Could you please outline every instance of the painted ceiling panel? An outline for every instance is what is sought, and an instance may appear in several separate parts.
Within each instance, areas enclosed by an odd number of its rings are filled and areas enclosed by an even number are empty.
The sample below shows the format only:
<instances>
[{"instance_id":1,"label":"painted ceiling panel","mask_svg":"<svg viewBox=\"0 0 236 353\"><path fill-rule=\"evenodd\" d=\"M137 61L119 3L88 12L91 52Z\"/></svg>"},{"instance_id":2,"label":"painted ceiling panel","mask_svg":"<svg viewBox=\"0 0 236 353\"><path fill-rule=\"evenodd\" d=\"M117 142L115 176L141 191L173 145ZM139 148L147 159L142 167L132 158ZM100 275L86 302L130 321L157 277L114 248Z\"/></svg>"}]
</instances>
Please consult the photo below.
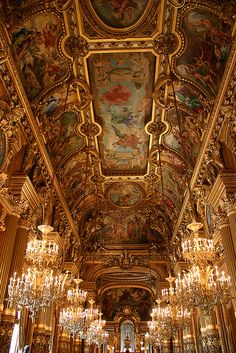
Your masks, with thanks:
<instances>
[{"instance_id":1,"label":"painted ceiling panel","mask_svg":"<svg viewBox=\"0 0 236 353\"><path fill-rule=\"evenodd\" d=\"M102 300L102 310L105 320L113 320L115 315L126 305L137 310L137 312L142 320L149 320L151 311L152 303L151 297L149 292L143 289L137 288L118 288L114 289L110 289L106 291L103 295Z\"/></svg>"},{"instance_id":2,"label":"painted ceiling panel","mask_svg":"<svg viewBox=\"0 0 236 353\"><path fill-rule=\"evenodd\" d=\"M68 73L68 65L65 60L62 59L57 49L57 43L62 34L61 25L60 20L55 15L46 13L48 14L38 14L37 16L31 17L28 21L24 22L20 29L13 33L12 39L12 43L15 50L16 58L22 77L22 82L29 100L33 100L39 96L44 91L61 79Z\"/></svg>"},{"instance_id":3,"label":"painted ceiling panel","mask_svg":"<svg viewBox=\"0 0 236 353\"><path fill-rule=\"evenodd\" d=\"M80 231L81 209L94 210L95 206L94 189L99 195L99 227L93 240L112 246L150 244L156 239L163 240L166 230L162 223L170 223L169 228L174 229L186 192L186 170L194 171L201 146L206 134L215 97L222 79L231 46L232 15L222 16L226 9L210 1L139 0L88 0L66 1L6 0L7 6L3 9L7 24L6 29L12 42L15 63L20 75L18 79L25 89L32 117L38 125L48 160L54 168L62 190L63 200L72 213L72 218ZM147 130L152 122L157 127L160 122L168 127L161 138L161 151L159 159L157 132ZM0 154L0 164L4 162L5 145ZM160 182L163 174L163 190ZM229 13L233 13L232 8L228 8ZM86 169L87 154L89 162ZM160 158L162 163L162 172L160 166Z\"/></svg>"},{"instance_id":4,"label":"painted ceiling panel","mask_svg":"<svg viewBox=\"0 0 236 353\"><path fill-rule=\"evenodd\" d=\"M231 27L216 15L204 9L195 9L185 13L182 21L183 25L183 31L186 36L187 44L184 52L176 62L176 68L179 73L193 81L211 96L215 96L217 92L225 67L226 62L228 57L231 45Z\"/></svg>"},{"instance_id":5,"label":"painted ceiling panel","mask_svg":"<svg viewBox=\"0 0 236 353\"><path fill-rule=\"evenodd\" d=\"M57 165L74 153L80 149L83 145L84 138L80 135L78 135L76 131L76 127L79 121L78 117L76 113L72 111L67 111L60 116L59 119L51 121L50 128L45 133L46 138L47 142L47 148L52 159L55 165Z\"/></svg>"},{"instance_id":6,"label":"painted ceiling panel","mask_svg":"<svg viewBox=\"0 0 236 353\"><path fill-rule=\"evenodd\" d=\"M118 28L123 28L128 27L136 23L143 13L148 3L148 0L133 0L129 1L125 0L115 0L111 1L103 0L92 0L91 2L93 7L97 14L103 22L107 25L111 27Z\"/></svg>"},{"instance_id":7,"label":"painted ceiling panel","mask_svg":"<svg viewBox=\"0 0 236 353\"><path fill-rule=\"evenodd\" d=\"M99 145L101 157L102 172L106 175L121 174L119 175L132 174L145 174L147 165L148 142L149 138L144 129L146 123L150 120L152 107L151 103L154 80L155 58L151 53L132 53L118 53L100 54L92 55L88 60L90 79L94 100L93 100L95 119L102 127L102 132L99 138Z\"/></svg>"},{"instance_id":8,"label":"painted ceiling panel","mask_svg":"<svg viewBox=\"0 0 236 353\"><path fill-rule=\"evenodd\" d=\"M120 212L116 210L113 210L103 216L99 222L99 229L97 233L96 232L96 237L104 244L148 244L156 242L159 244L161 244L163 240L159 233L155 229L151 229L151 224L150 219L147 219L147 215L143 211L139 210L135 210L127 211Z\"/></svg>"}]
</instances>

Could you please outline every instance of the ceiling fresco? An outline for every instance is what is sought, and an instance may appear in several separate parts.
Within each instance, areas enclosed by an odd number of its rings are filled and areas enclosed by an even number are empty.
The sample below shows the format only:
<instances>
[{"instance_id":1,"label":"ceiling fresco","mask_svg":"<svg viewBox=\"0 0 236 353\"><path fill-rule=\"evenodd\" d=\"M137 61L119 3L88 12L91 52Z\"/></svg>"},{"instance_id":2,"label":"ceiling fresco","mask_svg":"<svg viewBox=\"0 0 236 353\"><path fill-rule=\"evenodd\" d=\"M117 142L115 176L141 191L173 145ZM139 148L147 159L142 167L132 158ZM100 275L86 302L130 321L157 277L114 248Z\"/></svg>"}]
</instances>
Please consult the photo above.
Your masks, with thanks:
<instances>
[{"instance_id":1,"label":"ceiling fresco","mask_svg":"<svg viewBox=\"0 0 236 353\"><path fill-rule=\"evenodd\" d=\"M148 4L148 0L131 0L133 1L119 0L110 1L102 0L92 0L91 3L96 13L102 21L106 24L111 27L118 28L123 28L131 26L137 22L144 12Z\"/></svg>"},{"instance_id":2,"label":"ceiling fresco","mask_svg":"<svg viewBox=\"0 0 236 353\"><path fill-rule=\"evenodd\" d=\"M195 83L211 96L215 96L217 92L224 70L225 66L230 50L231 37L230 33L231 29L229 24L225 23L215 14L204 9L195 9L185 13L182 19L182 30L186 37L186 41L188 44L183 53L176 61L176 68L177 72L193 81Z\"/></svg>"},{"instance_id":3,"label":"ceiling fresco","mask_svg":"<svg viewBox=\"0 0 236 353\"><path fill-rule=\"evenodd\" d=\"M163 239L155 229L151 228L152 224L151 220L147 216L144 211L138 210L134 211L134 210L123 212L118 212L113 210L109 212L100 218L99 229L95 235L99 241L107 245L108 244L149 244L157 242L161 243Z\"/></svg>"},{"instance_id":4,"label":"ceiling fresco","mask_svg":"<svg viewBox=\"0 0 236 353\"><path fill-rule=\"evenodd\" d=\"M83 249L89 249L86 254L90 257L83 269L84 273L93 266L99 268L102 261L98 253L118 255L116 251L144 249L149 255L151 248L157 248L164 254L161 261L169 250L167 244L179 223L188 187L188 179L194 176L199 167L202 148L213 117L214 105L222 91L228 60L232 57L233 13L232 7L222 6L222 1L194 0L112 0L49 0L45 2L36 0L6 0L6 6L2 10L7 34L17 87L21 90L21 98L47 170L54 179L55 193L60 201L55 207L59 215L64 210L72 231L65 236L63 227L62 236L71 237L69 243L74 245L74 237ZM102 309L107 319L111 319L120 307L137 302L140 318L146 317L150 306L149 293L141 288L115 288L104 293ZM0 168L4 161L7 146L4 135L0 131ZM118 307L109 309L113 296L117 299ZM145 265L140 266L136 273L145 272ZM90 249L97 249L93 260ZM116 261L115 271L121 274ZM44 171L40 164L40 173Z\"/></svg>"},{"instance_id":5,"label":"ceiling fresco","mask_svg":"<svg viewBox=\"0 0 236 353\"><path fill-rule=\"evenodd\" d=\"M16 60L18 64L22 79L22 82L27 94L29 100L33 100L57 81L65 77L68 72L68 64L61 56L57 49L57 43L61 36L62 35L61 24L59 20L55 15L49 14L38 14L22 24L20 28L12 34L12 42L15 52Z\"/></svg>"},{"instance_id":6,"label":"ceiling fresco","mask_svg":"<svg viewBox=\"0 0 236 353\"><path fill-rule=\"evenodd\" d=\"M141 320L150 320L150 315L152 304L150 293L144 289L136 288L117 288L115 289L110 289L105 292L102 297L102 309L103 315L105 320L112 321L115 315L119 313L126 305L132 308L136 308L136 310Z\"/></svg>"},{"instance_id":7,"label":"ceiling fresco","mask_svg":"<svg viewBox=\"0 0 236 353\"><path fill-rule=\"evenodd\" d=\"M100 149L102 170L105 175L120 174L145 174L147 165L148 145L149 138L144 129L145 125L151 118L152 105L151 104L154 81L155 57L150 53L120 53L116 54L111 53L107 54L97 54L90 57L88 61L92 90L95 119L102 127L102 132L99 138L99 145Z\"/></svg>"},{"instance_id":8,"label":"ceiling fresco","mask_svg":"<svg viewBox=\"0 0 236 353\"><path fill-rule=\"evenodd\" d=\"M151 199L159 213L163 213L163 200L168 215L172 220L172 228L181 208L186 187L185 172L188 167L193 171L199 154L206 118L222 77L231 45L231 25L218 16L216 11L209 6L194 5L170 7L176 17L173 47L167 50L174 53L170 64L176 75L173 88L170 82L169 69L160 54L163 46L173 42L168 41L157 48L163 28L159 27L163 20L160 3L151 0L110 1L94 0L90 1L67 1L64 5L56 1L56 7L45 12L42 5L37 1L9 2L8 12L18 6L22 9L20 25L13 24L9 26L17 65L25 91L39 122L48 153L62 185L63 193L75 220L79 225L80 203L84 194L84 186L92 191L95 187L89 178L100 180L99 189L106 201L106 207L118 212L121 221L114 228L113 221L108 225L113 229L108 237L106 230L108 220L102 220L104 242L122 243L148 243L152 241L142 230L146 221L144 213ZM157 137L154 132L147 129L149 122L165 122L166 128L161 137L162 151L160 156L155 146ZM84 24L88 21L92 22L91 17L107 34L103 42L94 42L91 38L99 35L90 31L89 37L85 34L89 30ZM152 9L155 20L152 24L152 34L147 35L144 42L142 30L135 27L141 20L144 28ZM114 29L122 33L123 38L130 36L129 40L114 42ZM85 169L84 148L89 143L89 165ZM145 184L144 180L152 179L150 172L158 178L154 184ZM140 233L138 238L130 225L136 222ZM132 36L136 37L139 30L141 43L135 39L132 43ZM174 105L174 94L176 99L178 114ZM160 189L162 177L164 190ZM163 163L160 171L160 157ZM129 216L124 212L131 211Z\"/></svg>"}]
</instances>

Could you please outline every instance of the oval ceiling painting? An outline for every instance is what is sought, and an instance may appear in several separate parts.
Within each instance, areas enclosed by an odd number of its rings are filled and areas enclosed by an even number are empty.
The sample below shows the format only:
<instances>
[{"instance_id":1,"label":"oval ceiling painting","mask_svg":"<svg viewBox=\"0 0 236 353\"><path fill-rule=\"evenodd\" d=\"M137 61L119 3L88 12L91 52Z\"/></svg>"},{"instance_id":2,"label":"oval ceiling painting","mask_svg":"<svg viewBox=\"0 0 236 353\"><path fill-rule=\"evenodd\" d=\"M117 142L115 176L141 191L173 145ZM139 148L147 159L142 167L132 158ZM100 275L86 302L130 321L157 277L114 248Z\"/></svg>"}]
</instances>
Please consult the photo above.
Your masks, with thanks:
<instances>
[{"instance_id":1,"label":"oval ceiling painting","mask_svg":"<svg viewBox=\"0 0 236 353\"><path fill-rule=\"evenodd\" d=\"M123 207L130 207L134 206L140 202L143 197L143 191L140 186L134 183L115 183L109 188L107 193L110 203L114 205L114 206Z\"/></svg>"},{"instance_id":2,"label":"oval ceiling painting","mask_svg":"<svg viewBox=\"0 0 236 353\"><path fill-rule=\"evenodd\" d=\"M134 25L143 14L148 4L149 0L113 0L109 1L105 0L91 0L91 3L96 13L101 20L107 25L113 28L120 29L128 27Z\"/></svg>"}]
</instances>

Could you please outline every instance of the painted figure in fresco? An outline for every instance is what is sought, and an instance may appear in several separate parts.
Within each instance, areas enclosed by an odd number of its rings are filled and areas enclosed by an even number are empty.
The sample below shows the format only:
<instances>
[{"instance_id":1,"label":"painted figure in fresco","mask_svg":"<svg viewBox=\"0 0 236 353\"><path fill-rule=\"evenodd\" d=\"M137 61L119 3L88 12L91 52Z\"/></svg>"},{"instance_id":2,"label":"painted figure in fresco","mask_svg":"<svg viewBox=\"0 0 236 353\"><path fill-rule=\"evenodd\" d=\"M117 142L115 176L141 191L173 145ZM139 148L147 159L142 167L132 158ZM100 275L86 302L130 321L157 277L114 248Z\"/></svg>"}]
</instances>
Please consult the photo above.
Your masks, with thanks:
<instances>
[{"instance_id":1,"label":"painted figure in fresco","mask_svg":"<svg viewBox=\"0 0 236 353\"><path fill-rule=\"evenodd\" d=\"M189 97L183 93L179 91L176 91L176 94L179 100L184 103L194 111L197 113L201 113L203 109L203 107L200 101L198 96L195 96Z\"/></svg>"},{"instance_id":2,"label":"painted figure in fresco","mask_svg":"<svg viewBox=\"0 0 236 353\"><path fill-rule=\"evenodd\" d=\"M140 144L140 141L138 137L134 134L123 134L118 128L113 125L112 126L112 127L116 135L119 139L119 140L113 143L113 146L128 147L130 147L134 149L138 148L138 144Z\"/></svg>"},{"instance_id":3,"label":"painted figure in fresco","mask_svg":"<svg viewBox=\"0 0 236 353\"><path fill-rule=\"evenodd\" d=\"M133 10L138 10L139 8L138 1L132 0L109 0L111 7L113 10L112 16L121 21L122 22L123 21L125 16L126 16L129 18L133 17L132 16Z\"/></svg>"},{"instance_id":4,"label":"painted figure in fresco","mask_svg":"<svg viewBox=\"0 0 236 353\"><path fill-rule=\"evenodd\" d=\"M57 109L58 105L59 107L60 100L59 98L52 96L48 99L44 112L47 118L48 117Z\"/></svg>"},{"instance_id":5,"label":"painted figure in fresco","mask_svg":"<svg viewBox=\"0 0 236 353\"><path fill-rule=\"evenodd\" d=\"M121 105L128 101L131 96L131 93L126 87L119 84L118 84L114 86L102 96L102 99L107 101L109 105L109 110L112 105Z\"/></svg>"},{"instance_id":6,"label":"painted figure in fresco","mask_svg":"<svg viewBox=\"0 0 236 353\"><path fill-rule=\"evenodd\" d=\"M66 65L58 55L56 43L60 32L58 25L54 17L49 18L43 15L37 19L37 21L28 22L26 27L21 28L18 32L14 32L12 41L15 49L17 58L21 67L23 79L23 84L30 99L33 99L40 94L43 89L51 83L61 78L65 71ZM40 24L44 21L44 25Z\"/></svg>"},{"instance_id":7,"label":"painted figure in fresco","mask_svg":"<svg viewBox=\"0 0 236 353\"><path fill-rule=\"evenodd\" d=\"M147 144L149 137L145 132L144 127L151 113L151 97L153 89L153 81L155 65L155 57L150 53L116 53L114 54L100 54L92 55L88 60L92 79L91 80L96 89L92 92L94 97L94 106L95 116L99 117L100 123L102 126L102 132L99 137L99 141L102 158L101 162L104 169L109 170L123 170L144 169L146 166Z\"/></svg>"},{"instance_id":8,"label":"painted figure in fresco","mask_svg":"<svg viewBox=\"0 0 236 353\"><path fill-rule=\"evenodd\" d=\"M137 115L134 115L133 111L129 109L126 107L122 107L122 109L111 109L110 114L111 112L111 122L114 124L124 124L128 127L132 127L134 125L134 121L136 117L137 119Z\"/></svg>"},{"instance_id":9,"label":"painted figure in fresco","mask_svg":"<svg viewBox=\"0 0 236 353\"><path fill-rule=\"evenodd\" d=\"M209 12L198 9L188 13L184 20L183 26L190 44L188 49L177 61L177 68L179 72L185 76L190 77L203 86L211 95L215 95L222 76L230 49L231 38L230 29L230 25L225 23L215 15Z\"/></svg>"}]
</instances>

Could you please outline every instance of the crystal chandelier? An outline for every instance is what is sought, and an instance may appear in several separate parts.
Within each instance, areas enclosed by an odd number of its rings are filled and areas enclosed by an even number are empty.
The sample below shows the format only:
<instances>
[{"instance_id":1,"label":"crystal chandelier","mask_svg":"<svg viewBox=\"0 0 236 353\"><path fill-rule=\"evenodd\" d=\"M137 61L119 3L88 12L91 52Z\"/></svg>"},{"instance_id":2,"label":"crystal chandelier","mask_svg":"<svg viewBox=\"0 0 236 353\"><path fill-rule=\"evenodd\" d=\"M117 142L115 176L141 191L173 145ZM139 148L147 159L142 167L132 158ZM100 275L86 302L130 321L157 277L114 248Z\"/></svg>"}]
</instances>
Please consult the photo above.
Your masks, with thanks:
<instances>
[{"instance_id":1,"label":"crystal chandelier","mask_svg":"<svg viewBox=\"0 0 236 353\"><path fill-rule=\"evenodd\" d=\"M208 263L213 261L215 256L213 241L210 239L203 237L199 237L199 230L203 227L202 223L198 222L193 222L186 227L192 231L193 231L193 235L187 240L185 240L182 244L182 250L183 258L190 262L191 264L195 264L201 267L206 265Z\"/></svg>"},{"instance_id":2,"label":"crystal chandelier","mask_svg":"<svg viewBox=\"0 0 236 353\"><path fill-rule=\"evenodd\" d=\"M59 321L60 326L64 328L67 331L71 332L74 336L79 335L82 337L84 333L84 316L83 307L79 306L79 307L70 306L68 307L63 309L60 314Z\"/></svg>"},{"instance_id":3,"label":"crystal chandelier","mask_svg":"<svg viewBox=\"0 0 236 353\"><path fill-rule=\"evenodd\" d=\"M62 300L65 294L65 290L66 282L68 275L66 274L58 276L53 276L53 271L48 269L40 270L36 268L28 268L27 273L23 273L22 276L17 278L16 273L14 275L10 280L8 287L8 302L10 307L18 306L21 307L26 307L31 313L31 317L35 317L39 309L49 306L54 301L58 302Z\"/></svg>"},{"instance_id":4,"label":"crystal chandelier","mask_svg":"<svg viewBox=\"0 0 236 353\"><path fill-rule=\"evenodd\" d=\"M48 225L41 225L37 228L43 233L42 238L42 240L36 239L32 241L28 242L26 250L25 258L28 264L31 265L35 266L38 268L46 268L55 265L57 261L58 257L59 250L58 246L55 242L47 241L47 240L43 238L49 233L53 231L53 227L52 227Z\"/></svg>"},{"instance_id":5,"label":"crystal chandelier","mask_svg":"<svg viewBox=\"0 0 236 353\"><path fill-rule=\"evenodd\" d=\"M66 285L68 277L68 274L62 274L58 276L54 275L54 270L49 268L56 264L58 257L58 247L56 244L42 240L36 239L28 244L25 257L28 263L30 263L34 266L28 268L26 273L23 273L21 277L17 277L16 272L10 280L8 287L8 302L11 307L15 306L26 307L31 313L31 317L35 317L39 309L48 306L54 301L60 302L64 299L66 292ZM46 224L38 227L43 232L44 236L54 229Z\"/></svg>"},{"instance_id":6,"label":"crystal chandelier","mask_svg":"<svg viewBox=\"0 0 236 353\"><path fill-rule=\"evenodd\" d=\"M176 286L177 290L180 294L186 303L190 307L199 307L206 314L216 305L220 303L227 303L231 298L231 290L230 277L225 275L223 270L221 274L218 270L217 267L213 268L209 265L204 271L197 266L190 267L188 272L184 272L181 274L176 282Z\"/></svg>"},{"instance_id":7,"label":"crystal chandelier","mask_svg":"<svg viewBox=\"0 0 236 353\"><path fill-rule=\"evenodd\" d=\"M228 302L231 297L231 290L230 277L226 275L223 270L220 274L217 268L212 266L212 262L214 258L214 247L212 241L208 239L198 237L198 230L202 227L202 223L193 222L187 227L193 231L193 237L183 243L183 256L190 264L188 271L184 271L178 275L178 279L176 281L176 292L189 307L199 307L206 314L216 305L221 302L225 303Z\"/></svg>"},{"instance_id":8,"label":"crystal chandelier","mask_svg":"<svg viewBox=\"0 0 236 353\"><path fill-rule=\"evenodd\" d=\"M166 321L166 325L170 334L174 333L187 327L190 325L190 316L191 316L190 312L183 308L181 297L179 296L177 291L173 284L176 280L176 278L171 276L166 278L170 285L169 288L162 289L162 300L165 304L167 306L168 310L165 311L165 316L170 319Z\"/></svg>"},{"instance_id":9,"label":"crystal chandelier","mask_svg":"<svg viewBox=\"0 0 236 353\"><path fill-rule=\"evenodd\" d=\"M87 292L83 290L79 289L79 285L82 281L82 279L78 278L73 280L76 285L76 288L70 289L68 290L67 295L67 299L71 306L81 306L85 303L87 295Z\"/></svg>"},{"instance_id":10,"label":"crystal chandelier","mask_svg":"<svg viewBox=\"0 0 236 353\"><path fill-rule=\"evenodd\" d=\"M155 347L160 347L161 345L161 341L159 333L155 330L154 330L150 327L149 323L151 323L151 321L149 321L148 324L149 332L146 332L145 335L145 343L148 344L149 344Z\"/></svg>"},{"instance_id":11,"label":"crystal chandelier","mask_svg":"<svg viewBox=\"0 0 236 353\"><path fill-rule=\"evenodd\" d=\"M104 330L104 329L106 322L106 321L101 319L102 314L103 313L99 312L99 319L92 322L86 334L86 337L90 345L91 344L93 343L99 346L102 344L107 342L109 336L108 332Z\"/></svg>"}]
</instances>

